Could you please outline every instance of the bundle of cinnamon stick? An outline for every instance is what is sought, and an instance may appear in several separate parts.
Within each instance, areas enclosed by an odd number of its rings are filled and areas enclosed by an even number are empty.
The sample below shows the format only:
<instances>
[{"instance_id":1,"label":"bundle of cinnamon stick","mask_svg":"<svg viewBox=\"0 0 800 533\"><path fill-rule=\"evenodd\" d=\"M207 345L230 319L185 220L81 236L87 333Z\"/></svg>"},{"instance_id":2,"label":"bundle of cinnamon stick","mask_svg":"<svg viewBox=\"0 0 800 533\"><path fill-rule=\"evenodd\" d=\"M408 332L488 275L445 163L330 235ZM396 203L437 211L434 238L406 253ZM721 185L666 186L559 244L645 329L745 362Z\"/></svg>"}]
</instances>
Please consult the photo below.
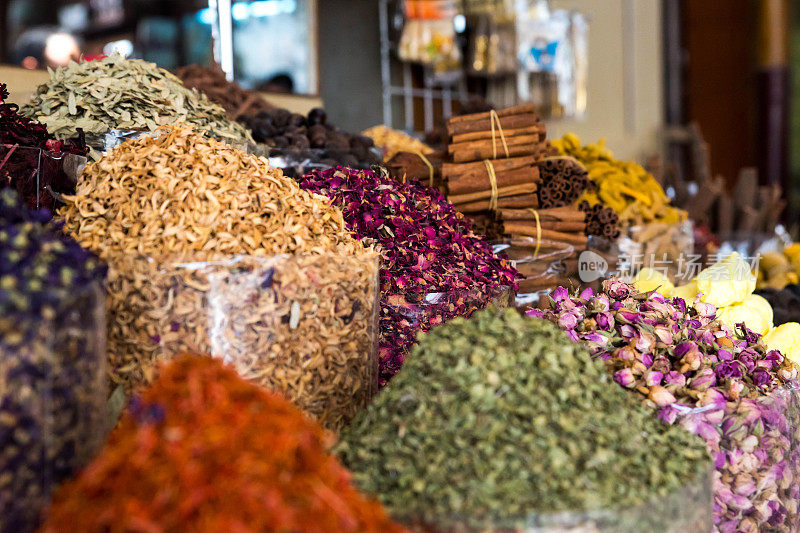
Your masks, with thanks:
<instances>
[{"instance_id":1,"label":"bundle of cinnamon stick","mask_svg":"<svg viewBox=\"0 0 800 533\"><path fill-rule=\"evenodd\" d=\"M498 209L498 214L503 223L504 233L514 236L518 235L532 237L550 241L566 243L578 247L584 247L589 240L585 233L586 227L586 214L577 207L570 205L561 207L537 210L531 209Z\"/></svg>"},{"instance_id":2,"label":"bundle of cinnamon stick","mask_svg":"<svg viewBox=\"0 0 800 533\"><path fill-rule=\"evenodd\" d=\"M537 190L539 181L539 172L536 163L555 151L545 139L545 128L532 105L524 105L497 111L485 112L451 118L447 126L451 141L447 149L452 161L442 166L442 175L447 187L448 198L461 212L472 213L503 208L522 208L538 206Z\"/></svg>"},{"instance_id":3,"label":"bundle of cinnamon stick","mask_svg":"<svg viewBox=\"0 0 800 533\"><path fill-rule=\"evenodd\" d=\"M425 185L436 187L443 193L447 192L442 178L442 169L446 155L444 152L434 152L426 154L403 151L399 151L389 160L385 164L386 168L394 179L402 183L414 179Z\"/></svg>"},{"instance_id":4,"label":"bundle of cinnamon stick","mask_svg":"<svg viewBox=\"0 0 800 533\"><path fill-rule=\"evenodd\" d=\"M540 207L545 208L557 207L565 205L570 205L577 201L586 189L592 186L593 182L589 178L586 169L578 163L569 159L546 159L539 164L542 177L542 184L538 192Z\"/></svg>"}]
</instances>

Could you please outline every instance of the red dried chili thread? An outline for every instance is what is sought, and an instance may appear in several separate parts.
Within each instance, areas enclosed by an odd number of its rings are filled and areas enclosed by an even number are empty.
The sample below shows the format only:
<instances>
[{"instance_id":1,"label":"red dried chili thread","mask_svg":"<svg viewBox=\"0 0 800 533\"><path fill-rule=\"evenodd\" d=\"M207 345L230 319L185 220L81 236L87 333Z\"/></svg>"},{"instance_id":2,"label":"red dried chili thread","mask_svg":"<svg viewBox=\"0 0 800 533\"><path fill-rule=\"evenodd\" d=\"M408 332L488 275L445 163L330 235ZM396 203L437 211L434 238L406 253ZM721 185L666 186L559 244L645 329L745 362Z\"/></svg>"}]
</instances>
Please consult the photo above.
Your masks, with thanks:
<instances>
[{"instance_id":1,"label":"red dried chili thread","mask_svg":"<svg viewBox=\"0 0 800 533\"><path fill-rule=\"evenodd\" d=\"M349 472L326 451L330 444L328 435L319 425L305 418L300 410L281 397L249 383L214 359L184 354L162 369L159 379L130 408L99 457L74 481L67 483L57 492L43 532L116 532L129 531L166 532L176 531L241 532L402 532L406 530L389 519L380 504L360 494L351 484Z\"/></svg>"}]
</instances>

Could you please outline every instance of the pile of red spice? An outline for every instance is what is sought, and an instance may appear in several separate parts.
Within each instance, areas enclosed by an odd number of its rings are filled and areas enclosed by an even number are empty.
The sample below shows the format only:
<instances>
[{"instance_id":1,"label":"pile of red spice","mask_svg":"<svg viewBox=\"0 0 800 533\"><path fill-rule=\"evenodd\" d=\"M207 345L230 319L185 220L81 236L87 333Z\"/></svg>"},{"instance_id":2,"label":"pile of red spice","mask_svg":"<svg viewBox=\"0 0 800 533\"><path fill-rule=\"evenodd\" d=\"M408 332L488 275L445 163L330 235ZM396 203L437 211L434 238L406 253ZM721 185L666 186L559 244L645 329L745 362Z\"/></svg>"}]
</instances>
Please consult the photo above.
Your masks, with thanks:
<instances>
[{"instance_id":1,"label":"pile of red spice","mask_svg":"<svg viewBox=\"0 0 800 533\"><path fill-rule=\"evenodd\" d=\"M327 452L330 437L319 425L305 418L300 410L281 397L249 383L215 359L183 354L163 368L159 378L130 407L99 457L77 479L61 487L55 497L43 532L80 531L84 532L119 531L320 532L401 532L406 531L389 519L380 504L364 497L351 485L349 472Z\"/></svg>"},{"instance_id":2,"label":"pile of red spice","mask_svg":"<svg viewBox=\"0 0 800 533\"><path fill-rule=\"evenodd\" d=\"M417 334L458 316L470 316L474 311L492 303L500 287L516 289L518 273L508 260L493 253L492 248L483 237L472 232L469 219L459 212L437 189L423 186L416 181L401 183L375 172L339 167L333 169L313 172L300 180L301 187L328 197L342 210L346 225L356 238L379 245L382 258L380 273L381 299L380 322L380 383L381 387L397 373L410 349L416 342Z\"/></svg>"},{"instance_id":3,"label":"pile of red spice","mask_svg":"<svg viewBox=\"0 0 800 533\"><path fill-rule=\"evenodd\" d=\"M9 187L15 189L31 208L46 207L52 209L56 207L56 198L48 193L48 189L60 193L74 193L75 183L68 178L61 167L61 159L64 154L87 155L88 149L82 134L77 139L66 141L59 141L49 134L45 126L18 113L18 105L4 101L10 96L5 83L0 83L0 188Z\"/></svg>"}]
</instances>

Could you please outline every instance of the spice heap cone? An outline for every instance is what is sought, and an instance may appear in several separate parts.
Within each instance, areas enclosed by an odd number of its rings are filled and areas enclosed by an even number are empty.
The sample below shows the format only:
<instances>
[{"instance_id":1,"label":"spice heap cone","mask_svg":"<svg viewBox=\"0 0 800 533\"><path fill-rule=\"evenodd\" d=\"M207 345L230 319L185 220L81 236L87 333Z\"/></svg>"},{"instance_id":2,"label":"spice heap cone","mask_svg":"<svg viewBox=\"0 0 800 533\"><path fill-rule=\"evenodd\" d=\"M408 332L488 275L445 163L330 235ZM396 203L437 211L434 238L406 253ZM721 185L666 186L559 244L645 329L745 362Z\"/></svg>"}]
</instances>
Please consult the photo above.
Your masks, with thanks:
<instances>
[{"instance_id":1,"label":"spice heap cone","mask_svg":"<svg viewBox=\"0 0 800 533\"><path fill-rule=\"evenodd\" d=\"M48 211L29 211L13 191L4 189L0 193L0 471L0 531L26 532L36 530L42 510L56 485L69 478L88 461L102 442L106 420L104 414L106 401L102 309L104 303L101 288L106 269L97 258L62 233L58 225L51 222Z\"/></svg>"},{"instance_id":2,"label":"spice heap cone","mask_svg":"<svg viewBox=\"0 0 800 533\"><path fill-rule=\"evenodd\" d=\"M102 59L78 63L73 62L52 72L50 80L39 87L31 103L22 108L22 113L46 125L51 133L60 139L76 136L76 129L81 129L87 134L104 134L111 129L142 129L152 131L166 125L187 122L215 137L228 142L245 143L253 140L245 128L228 118L223 108L209 100L207 96L184 86L177 77L152 63L136 59L125 59L117 53Z\"/></svg>"},{"instance_id":3,"label":"spice heap cone","mask_svg":"<svg viewBox=\"0 0 800 533\"><path fill-rule=\"evenodd\" d=\"M665 497L687 485L707 483L708 457L700 440L681 429L663 424L622 390L614 387L600 362L593 361L588 352L547 321L522 317L514 310L485 309L476 313L471 319L458 318L425 334L402 370L343 435L338 450L345 464L353 470L356 483L364 490L375 495L397 516L414 517L432 525L459 518L471 527L521 527L536 513L627 508L643 504L652 498ZM708 517L709 499L699 515Z\"/></svg>"},{"instance_id":4,"label":"spice heap cone","mask_svg":"<svg viewBox=\"0 0 800 533\"><path fill-rule=\"evenodd\" d=\"M491 246L469 229L469 221L436 189L422 186L418 182L400 183L371 171L338 168L325 171L315 171L300 181L303 188L326 195L342 208L347 226L358 239L377 244L382 253L381 284L381 306L380 377L382 386L399 370L419 331L426 331L456 316L469 315L476 309L484 307L499 295L499 290L515 286L518 274L507 260L493 254ZM425 301L425 295L437 293L435 300Z\"/></svg>"},{"instance_id":5,"label":"spice heap cone","mask_svg":"<svg viewBox=\"0 0 800 533\"><path fill-rule=\"evenodd\" d=\"M631 285L616 280L604 281L602 293L594 295L590 288L572 297L563 286L553 292L548 310L527 312L555 322L575 341L586 345L618 384L657 412L659 418L668 423L678 425L703 438L714 460L714 519L717 531L795 531L800 520L798 501L800 486L796 465L800 464L798 371L783 354L766 346L762 337L741 325L731 328L720 322L714 305L698 300L688 306L682 297L667 299L657 292L640 293Z\"/></svg>"},{"instance_id":6,"label":"spice heap cone","mask_svg":"<svg viewBox=\"0 0 800 533\"><path fill-rule=\"evenodd\" d=\"M126 530L171 531L218 531L265 532L301 531L308 533L349 532L402 533L403 529L390 521L379 504L364 497L350 484L348 472L326 450L329 443L321 427L303 417L302 413L284 399L249 384L219 362L190 355L182 355L165 368L159 379L131 406L99 457L74 481L64 486L56 495L43 532Z\"/></svg>"},{"instance_id":7,"label":"spice heap cone","mask_svg":"<svg viewBox=\"0 0 800 533\"><path fill-rule=\"evenodd\" d=\"M60 211L67 230L83 245L109 261L109 356L113 367L112 380L129 391L153 379L155 361L188 349L233 361L241 373L270 388L280 390L329 427L340 427L368 400L374 388L375 307L377 299L377 253L348 234L341 212L321 197L305 191L262 158L246 154L184 125L166 128L160 135L126 142L85 170L76 195L66 198L67 206Z\"/></svg>"}]
</instances>

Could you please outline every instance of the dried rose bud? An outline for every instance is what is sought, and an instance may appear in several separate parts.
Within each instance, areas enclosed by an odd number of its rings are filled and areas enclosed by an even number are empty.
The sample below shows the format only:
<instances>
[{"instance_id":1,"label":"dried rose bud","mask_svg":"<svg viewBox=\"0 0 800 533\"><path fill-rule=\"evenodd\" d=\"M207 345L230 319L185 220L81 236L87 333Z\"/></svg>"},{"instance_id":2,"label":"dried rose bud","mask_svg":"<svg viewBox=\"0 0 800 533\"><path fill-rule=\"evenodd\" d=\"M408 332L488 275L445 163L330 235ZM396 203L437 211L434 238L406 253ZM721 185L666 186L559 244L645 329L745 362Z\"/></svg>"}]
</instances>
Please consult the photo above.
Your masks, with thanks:
<instances>
[{"instance_id":1,"label":"dried rose bud","mask_svg":"<svg viewBox=\"0 0 800 533\"><path fill-rule=\"evenodd\" d=\"M648 398L654 402L659 406L664 406L676 402L676 397L665 388L657 385L650 388L650 392Z\"/></svg>"},{"instance_id":2,"label":"dried rose bud","mask_svg":"<svg viewBox=\"0 0 800 533\"><path fill-rule=\"evenodd\" d=\"M689 385L692 388L699 391L704 391L716 384L716 376L713 370L709 368L705 368L700 370L691 381Z\"/></svg>"},{"instance_id":3,"label":"dried rose bud","mask_svg":"<svg viewBox=\"0 0 800 533\"><path fill-rule=\"evenodd\" d=\"M627 388L632 388L635 384L635 378L631 370L626 368L627 369L622 369L616 372L613 377L614 381L620 385Z\"/></svg>"}]
</instances>

